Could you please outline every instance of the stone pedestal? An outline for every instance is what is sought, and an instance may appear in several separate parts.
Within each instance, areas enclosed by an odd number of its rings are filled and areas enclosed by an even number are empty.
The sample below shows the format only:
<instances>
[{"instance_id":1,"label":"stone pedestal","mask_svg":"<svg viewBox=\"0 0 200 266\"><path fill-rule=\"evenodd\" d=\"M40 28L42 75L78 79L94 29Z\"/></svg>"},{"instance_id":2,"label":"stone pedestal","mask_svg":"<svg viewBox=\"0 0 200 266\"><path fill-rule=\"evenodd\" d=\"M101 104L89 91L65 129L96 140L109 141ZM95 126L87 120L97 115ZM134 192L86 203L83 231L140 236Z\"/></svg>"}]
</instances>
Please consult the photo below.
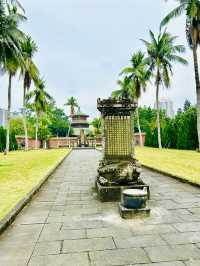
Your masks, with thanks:
<instances>
[{"instance_id":1,"label":"stone pedestal","mask_svg":"<svg viewBox=\"0 0 200 266\"><path fill-rule=\"evenodd\" d=\"M149 186L145 185L142 180L140 180L134 185L125 185L127 186L113 185L108 186L102 185L100 184L98 180L96 183L96 187L100 201L105 202L110 202L121 201L121 195L123 190L128 189L142 189L146 188L148 192L148 200L150 197L150 193Z\"/></svg>"},{"instance_id":2,"label":"stone pedestal","mask_svg":"<svg viewBox=\"0 0 200 266\"><path fill-rule=\"evenodd\" d=\"M104 140L103 151L103 157L100 162L96 184L97 190L101 201L120 201L122 189L140 186L146 186L139 178L141 171L141 166L134 156L133 134L132 121L132 115L137 106L138 105L127 99L116 100L114 99L108 99L104 100L98 99L97 106L98 110L101 112L103 123L103 136Z\"/></svg>"},{"instance_id":3,"label":"stone pedestal","mask_svg":"<svg viewBox=\"0 0 200 266\"><path fill-rule=\"evenodd\" d=\"M124 219L130 219L142 217L148 217L150 214L150 207L149 209L147 205L145 208L137 209L131 209L125 208L120 202L119 204L119 210L120 216Z\"/></svg>"}]
</instances>

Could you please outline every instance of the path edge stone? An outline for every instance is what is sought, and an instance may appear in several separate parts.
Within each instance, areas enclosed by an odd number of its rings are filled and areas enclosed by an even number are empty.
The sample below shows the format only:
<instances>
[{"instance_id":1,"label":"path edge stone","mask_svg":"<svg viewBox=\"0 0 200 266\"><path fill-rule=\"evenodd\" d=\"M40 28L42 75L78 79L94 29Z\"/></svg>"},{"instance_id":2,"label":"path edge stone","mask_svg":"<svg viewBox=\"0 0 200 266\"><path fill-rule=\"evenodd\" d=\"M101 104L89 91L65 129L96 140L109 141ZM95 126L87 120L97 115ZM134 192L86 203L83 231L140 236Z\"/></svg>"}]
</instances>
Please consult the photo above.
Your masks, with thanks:
<instances>
[{"instance_id":1,"label":"path edge stone","mask_svg":"<svg viewBox=\"0 0 200 266\"><path fill-rule=\"evenodd\" d=\"M56 170L71 153L72 151L72 149L70 149L70 150L56 165L50 170L48 172L42 179L23 199L19 201L15 207L1 220L0 221L0 235L7 229L9 225L11 225L23 208L31 201L35 194L37 194L41 188L46 182L48 179Z\"/></svg>"}]
</instances>

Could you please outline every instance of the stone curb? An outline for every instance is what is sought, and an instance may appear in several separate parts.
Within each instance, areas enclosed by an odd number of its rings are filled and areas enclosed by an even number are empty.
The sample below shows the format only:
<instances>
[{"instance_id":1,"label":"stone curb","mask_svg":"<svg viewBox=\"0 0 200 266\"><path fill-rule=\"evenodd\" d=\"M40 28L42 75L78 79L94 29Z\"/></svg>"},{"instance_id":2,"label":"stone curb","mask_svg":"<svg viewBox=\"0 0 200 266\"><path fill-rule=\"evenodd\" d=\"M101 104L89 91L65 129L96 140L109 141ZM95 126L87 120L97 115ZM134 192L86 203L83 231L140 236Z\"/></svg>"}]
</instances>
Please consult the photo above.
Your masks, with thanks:
<instances>
[{"instance_id":1,"label":"stone curb","mask_svg":"<svg viewBox=\"0 0 200 266\"><path fill-rule=\"evenodd\" d=\"M71 149L68 154L67 154L50 170L49 171L37 185L21 200L20 200L14 208L1 220L0 221L0 234L7 229L8 226L12 223L23 208L30 202L33 197L40 189L48 179L63 162L71 153L72 151L72 149Z\"/></svg>"},{"instance_id":2,"label":"stone curb","mask_svg":"<svg viewBox=\"0 0 200 266\"><path fill-rule=\"evenodd\" d=\"M178 176L164 171L151 167L144 164L142 164L142 168L143 167L150 170L166 176L173 178L183 183L185 183L193 186L198 187L200 188L200 184L194 183L196 182L190 181L188 180L183 178L183 177ZM96 149L97 151L102 152L102 150L98 149Z\"/></svg>"},{"instance_id":3,"label":"stone curb","mask_svg":"<svg viewBox=\"0 0 200 266\"><path fill-rule=\"evenodd\" d=\"M198 184L192 181L185 179L182 177L166 172L152 167L142 164L143 167L150 170L163 175L173 178L181 182L181 183L185 183L193 186L198 187L200 188L200 184Z\"/></svg>"}]
</instances>

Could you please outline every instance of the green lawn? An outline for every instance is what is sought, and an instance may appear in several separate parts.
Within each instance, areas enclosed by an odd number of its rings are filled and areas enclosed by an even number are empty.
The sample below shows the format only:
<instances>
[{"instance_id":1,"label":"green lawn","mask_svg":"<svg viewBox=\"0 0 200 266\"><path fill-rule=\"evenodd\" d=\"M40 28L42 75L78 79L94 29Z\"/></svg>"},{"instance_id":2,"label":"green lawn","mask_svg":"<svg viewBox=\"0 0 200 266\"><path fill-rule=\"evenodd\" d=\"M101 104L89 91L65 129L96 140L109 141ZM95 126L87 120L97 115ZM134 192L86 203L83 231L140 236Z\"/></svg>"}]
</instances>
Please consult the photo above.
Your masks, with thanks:
<instances>
[{"instance_id":1,"label":"green lawn","mask_svg":"<svg viewBox=\"0 0 200 266\"><path fill-rule=\"evenodd\" d=\"M26 152L22 151L12 152L6 157L2 154L0 154L0 220L27 194L29 193L34 186L38 184L49 171L67 154L70 152L66 149L60 149L58 150L44 150L30 151Z\"/></svg>"},{"instance_id":2,"label":"green lawn","mask_svg":"<svg viewBox=\"0 0 200 266\"><path fill-rule=\"evenodd\" d=\"M148 148L146 147L142 148L136 147L136 156L139 161L143 164L150 167L169 173L190 181L200 184L200 153L193 151L185 151L181 150L165 149L161 150L154 148Z\"/></svg>"}]
</instances>

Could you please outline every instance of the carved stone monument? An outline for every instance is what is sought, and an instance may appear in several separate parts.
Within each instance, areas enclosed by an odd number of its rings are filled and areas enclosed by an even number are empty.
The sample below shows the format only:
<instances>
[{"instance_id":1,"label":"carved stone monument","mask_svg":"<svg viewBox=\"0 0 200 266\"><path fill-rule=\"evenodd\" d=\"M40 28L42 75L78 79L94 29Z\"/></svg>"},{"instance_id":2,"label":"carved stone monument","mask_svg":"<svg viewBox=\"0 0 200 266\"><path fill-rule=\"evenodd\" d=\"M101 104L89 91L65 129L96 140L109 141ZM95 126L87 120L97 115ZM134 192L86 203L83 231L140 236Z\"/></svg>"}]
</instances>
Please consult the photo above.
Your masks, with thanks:
<instances>
[{"instance_id":1,"label":"carved stone monument","mask_svg":"<svg viewBox=\"0 0 200 266\"><path fill-rule=\"evenodd\" d=\"M111 98L104 100L98 99L97 104L97 109L101 112L103 123L103 158L100 162L96 184L97 190L101 201L120 201L122 189L131 188L142 188L147 187L140 178L141 169L141 165L136 159L134 153L132 119L132 115L138 104L136 104L127 99L116 100Z\"/></svg>"}]
</instances>

